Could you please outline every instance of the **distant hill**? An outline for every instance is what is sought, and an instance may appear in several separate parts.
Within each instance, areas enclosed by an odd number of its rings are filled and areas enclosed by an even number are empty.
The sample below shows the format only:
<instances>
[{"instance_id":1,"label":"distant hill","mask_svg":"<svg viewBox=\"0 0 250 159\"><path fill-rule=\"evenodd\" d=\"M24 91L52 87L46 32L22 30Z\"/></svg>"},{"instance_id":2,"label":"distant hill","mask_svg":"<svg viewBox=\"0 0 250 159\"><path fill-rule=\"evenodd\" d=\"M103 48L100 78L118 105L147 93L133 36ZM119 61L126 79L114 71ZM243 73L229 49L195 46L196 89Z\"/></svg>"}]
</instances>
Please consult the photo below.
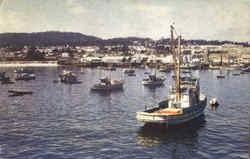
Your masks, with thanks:
<instances>
[{"instance_id":1,"label":"distant hill","mask_svg":"<svg viewBox=\"0 0 250 159\"><path fill-rule=\"evenodd\" d=\"M125 37L108 39L103 39L93 36L86 35L79 33L70 32L48 31L48 32L26 33L0 33L0 47L13 46L18 47L16 48L21 48L26 45L33 46L44 46L67 45L77 46L96 45L100 46L109 45L116 45L118 44L129 45L133 43L133 41L138 41L136 42L142 43L145 41L149 41L153 40L149 38L129 37ZM209 45L233 44L238 44L246 46L249 46L248 43L239 42L225 41L220 41L216 40L212 41L202 40L184 40L183 43L184 44ZM170 40L169 38L167 39L162 39L155 42L158 44L170 44Z\"/></svg>"},{"instance_id":2,"label":"distant hill","mask_svg":"<svg viewBox=\"0 0 250 159\"><path fill-rule=\"evenodd\" d=\"M20 46L20 47L25 45L40 46L63 45L67 45L65 44L74 45L88 45L95 44L103 40L97 37L85 35L80 33L66 32L48 31L50 32L25 33L1 33L0 36L0 47L12 46L12 45L16 46Z\"/></svg>"}]
</instances>

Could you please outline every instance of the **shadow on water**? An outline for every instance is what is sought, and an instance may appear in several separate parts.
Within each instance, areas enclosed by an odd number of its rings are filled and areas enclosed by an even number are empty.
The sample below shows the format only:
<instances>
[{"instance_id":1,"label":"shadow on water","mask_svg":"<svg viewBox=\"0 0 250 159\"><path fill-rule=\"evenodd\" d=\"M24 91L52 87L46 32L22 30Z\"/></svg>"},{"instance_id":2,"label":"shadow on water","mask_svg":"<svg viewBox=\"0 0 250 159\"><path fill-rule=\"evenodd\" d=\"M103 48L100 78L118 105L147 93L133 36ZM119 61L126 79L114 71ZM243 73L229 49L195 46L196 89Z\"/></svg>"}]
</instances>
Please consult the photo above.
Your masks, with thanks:
<instances>
[{"instance_id":1,"label":"shadow on water","mask_svg":"<svg viewBox=\"0 0 250 159\"><path fill-rule=\"evenodd\" d=\"M162 85L148 86L144 86L145 88L152 92L154 92L158 89L156 88L162 88L166 86L163 84Z\"/></svg>"},{"instance_id":2,"label":"shadow on water","mask_svg":"<svg viewBox=\"0 0 250 159\"><path fill-rule=\"evenodd\" d=\"M137 143L144 146L157 146L162 144L177 143L185 143L183 144L195 143L199 134L200 129L204 127L206 123L204 114L198 118L189 122L176 126L172 126L166 127L166 125L146 124L139 129L137 133Z\"/></svg>"},{"instance_id":3,"label":"shadow on water","mask_svg":"<svg viewBox=\"0 0 250 159\"><path fill-rule=\"evenodd\" d=\"M123 93L123 89L116 89L118 90L106 91L91 91L90 89L90 93L93 94L97 94L101 96L109 96L113 93L116 94Z\"/></svg>"},{"instance_id":4,"label":"shadow on water","mask_svg":"<svg viewBox=\"0 0 250 159\"><path fill-rule=\"evenodd\" d=\"M110 96L112 92L110 91L90 91L90 94L94 95L92 94L97 94L104 97L106 96Z\"/></svg>"}]
</instances>

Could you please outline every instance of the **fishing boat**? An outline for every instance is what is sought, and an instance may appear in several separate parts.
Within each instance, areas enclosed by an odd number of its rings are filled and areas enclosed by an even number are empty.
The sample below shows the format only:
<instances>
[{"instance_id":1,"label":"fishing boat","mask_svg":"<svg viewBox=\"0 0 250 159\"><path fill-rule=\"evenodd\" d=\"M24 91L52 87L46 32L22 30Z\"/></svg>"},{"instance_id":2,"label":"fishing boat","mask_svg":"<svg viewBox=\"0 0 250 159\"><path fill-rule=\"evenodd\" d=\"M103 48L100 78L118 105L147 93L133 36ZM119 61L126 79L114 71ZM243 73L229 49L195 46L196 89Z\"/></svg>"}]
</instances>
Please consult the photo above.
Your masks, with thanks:
<instances>
[{"instance_id":1,"label":"fishing boat","mask_svg":"<svg viewBox=\"0 0 250 159\"><path fill-rule=\"evenodd\" d=\"M175 49L174 32L174 28L175 27L171 26L171 51L173 55L174 63L174 71L176 75L175 86L170 88L168 95L168 99L163 101L156 105L151 108L145 108L145 110L136 112L136 116L137 120L147 123L151 123L171 125L176 125L184 123L194 119L204 114L204 110L206 106L207 102L207 98L204 94L200 93L200 88L199 79L191 77L180 78L180 65L181 43L181 36L178 37L178 51L176 54Z\"/></svg>"},{"instance_id":2,"label":"fishing boat","mask_svg":"<svg viewBox=\"0 0 250 159\"><path fill-rule=\"evenodd\" d=\"M78 84L82 82L80 81L79 81L77 77L73 72L64 70L59 76L60 80L62 83L71 84Z\"/></svg>"},{"instance_id":3,"label":"fishing boat","mask_svg":"<svg viewBox=\"0 0 250 159\"><path fill-rule=\"evenodd\" d=\"M95 84L91 89L93 91L107 91L118 90L122 90L123 88L124 81L120 80L111 80L110 78L106 77L102 78L101 78L99 83Z\"/></svg>"}]
</instances>

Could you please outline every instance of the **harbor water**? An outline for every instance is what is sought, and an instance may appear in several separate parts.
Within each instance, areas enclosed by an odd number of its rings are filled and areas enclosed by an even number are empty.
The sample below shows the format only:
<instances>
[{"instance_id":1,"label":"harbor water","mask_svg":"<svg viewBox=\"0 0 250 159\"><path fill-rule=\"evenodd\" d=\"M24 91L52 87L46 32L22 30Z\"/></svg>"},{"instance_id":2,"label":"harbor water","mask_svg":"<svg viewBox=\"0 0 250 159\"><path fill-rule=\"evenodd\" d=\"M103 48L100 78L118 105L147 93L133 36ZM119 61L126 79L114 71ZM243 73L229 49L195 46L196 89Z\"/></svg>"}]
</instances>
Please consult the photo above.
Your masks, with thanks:
<instances>
[{"instance_id":1,"label":"harbor water","mask_svg":"<svg viewBox=\"0 0 250 159\"><path fill-rule=\"evenodd\" d=\"M36 75L36 80L28 81L18 81L14 84L0 85L1 89L0 94L0 158L7 159L71 159L85 158L89 159L106 158L140 158L149 159L153 158L157 159L164 158L174 159L195 158L209 158L232 159L239 158L246 159L250 157L248 150L250 145L249 140L250 74L242 74L239 76L233 76L231 71L224 71L225 75L225 79L217 79L218 71L193 71L194 75L200 77L201 93L202 91L209 99L216 97L220 105L216 108L212 108L208 104L203 115L198 120L174 127L166 127L162 126L146 125L136 120L136 112L166 99L170 85L173 83L171 73L166 73L162 74L166 77L165 85L157 88L149 88L145 87L141 84L141 80L147 76L144 69L136 69L136 76L126 76L121 69L110 72L101 71L97 69L81 68L69 68L78 75L82 83L72 85L52 82L57 79L63 68L59 67L37 67L33 69ZM124 90L108 93L91 92L90 88L104 75L110 76L114 79L125 79ZM24 90L33 91L32 95L10 97L7 90ZM6 71L12 78L14 68L0 68L0 71Z\"/></svg>"}]
</instances>

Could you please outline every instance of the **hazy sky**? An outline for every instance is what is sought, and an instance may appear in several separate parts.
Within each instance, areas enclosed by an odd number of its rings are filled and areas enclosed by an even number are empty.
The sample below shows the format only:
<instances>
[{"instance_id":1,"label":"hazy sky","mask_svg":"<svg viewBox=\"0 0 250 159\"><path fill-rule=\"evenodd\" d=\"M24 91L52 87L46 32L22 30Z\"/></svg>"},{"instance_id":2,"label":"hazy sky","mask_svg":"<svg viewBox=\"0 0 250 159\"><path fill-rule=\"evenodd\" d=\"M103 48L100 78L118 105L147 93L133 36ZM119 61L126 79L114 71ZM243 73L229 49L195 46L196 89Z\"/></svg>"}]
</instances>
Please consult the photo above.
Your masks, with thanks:
<instances>
[{"instance_id":1,"label":"hazy sky","mask_svg":"<svg viewBox=\"0 0 250 159\"><path fill-rule=\"evenodd\" d=\"M26 32L57 31L63 31L80 32L84 34L97 36L102 38L125 37L131 36L148 37L155 39L159 39L163 37L169 37L169 27L174 21L177 31L181 33L185 39L229 40L238 41L250 41L250 0L0 0L0 32Z\"/></svg>"}]
</instances>

